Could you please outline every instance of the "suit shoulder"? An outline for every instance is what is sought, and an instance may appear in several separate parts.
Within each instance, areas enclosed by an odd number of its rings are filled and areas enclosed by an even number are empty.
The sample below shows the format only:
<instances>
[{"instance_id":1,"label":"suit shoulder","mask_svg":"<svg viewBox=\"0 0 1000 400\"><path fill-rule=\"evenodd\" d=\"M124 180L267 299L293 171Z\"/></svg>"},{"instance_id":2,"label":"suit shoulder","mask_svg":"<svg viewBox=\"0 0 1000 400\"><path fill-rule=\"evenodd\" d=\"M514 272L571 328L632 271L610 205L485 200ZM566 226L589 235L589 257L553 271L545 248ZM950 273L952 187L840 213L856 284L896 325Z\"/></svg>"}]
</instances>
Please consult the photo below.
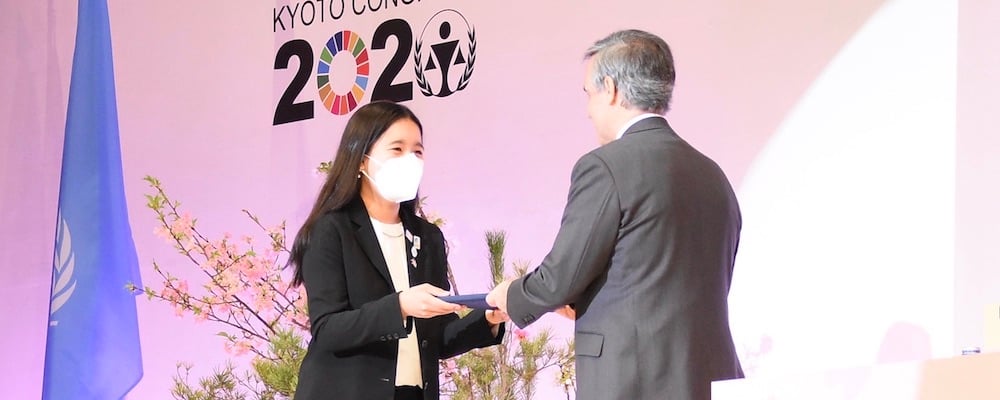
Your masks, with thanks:
<instances>
[{"instance_id":1,"label":"suit shoulder","mask_svg":"<svg viewBox=\"0 0 1000 400\"><path fill-rule=\"evenodd\" d=\"M613 156L609 156L599 148L593 151L587 153L580 157L574 165L570 177L571 187L581 188L588 187L597 182L614 182L616 173L614 165L618 164Z\"/></svg>"},{"instance_id":2,"label":"suit shoulder","mask_svg":"<svg viewBox=\"0 0 1000 400\"><path fill-rule=\"evenodd\" d=\"M611 144L605 145L591 151L581 156L574 165L574 171L583 168L603 167L607 168L609 160L614 158L617 152L613 149L610 150L606 148Z\"/></svg>"},{"instance_id":3,"label":"suit shoulder","mask_svg":"<svg viewBox=\"0 0 1000 400\"><path fill-rule=\"evenodd\" d=\"M574 166L573 172L573 176L578 176L582 174L602 176L607 175L614 176L621 172L622 167L638 157L644 152L657 151L651 146L643 146L638 150L633 149L633 145L616 141L604 145L587 153L580 157Z\"/></svg>"},{"instance_id":4,"label":"suit shoulder","mask_svg":"<svg viewBox=\"0 0 1000 400\"><path fill-rule=\"evenodd\" d=\"M335 210L326 212L318 216L312 227L312 234L317 235L322 235L327 236L339 234L343 229L350 224L348 216L344 212Z\"/></svg>"},{"instance_id":5,"label":"suit shoulder","mask_svg":"<svg viewBox=\"0 0 1000 400\"><path fill-rule=\"evenodd\" d=\"M349 216L346 211L342 210L332 210L324 213L319 216L316 221L317 224L339 224L349 220Z\"/></svg>"}]
</instances>

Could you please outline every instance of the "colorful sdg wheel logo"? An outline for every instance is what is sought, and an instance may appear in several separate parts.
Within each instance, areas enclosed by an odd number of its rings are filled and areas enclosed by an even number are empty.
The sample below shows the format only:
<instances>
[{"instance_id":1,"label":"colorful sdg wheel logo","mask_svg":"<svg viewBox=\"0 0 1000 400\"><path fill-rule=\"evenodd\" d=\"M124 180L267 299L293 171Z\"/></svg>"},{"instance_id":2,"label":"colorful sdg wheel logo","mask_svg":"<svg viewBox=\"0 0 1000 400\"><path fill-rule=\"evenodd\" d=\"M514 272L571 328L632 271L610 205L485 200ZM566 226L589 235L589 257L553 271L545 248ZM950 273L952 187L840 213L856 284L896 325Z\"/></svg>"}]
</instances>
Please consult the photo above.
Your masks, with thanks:
<instances>
[{"instance_id":1,"label":"colorful sdg wheel logo","mask_svg":"<svg viewBox=\"0 0 1000 400\"><path fill-rule=\"evenodd\" d=\"M317 71L317 82L320 98L325 108L335 115L345 115L355 109L364 96L369 77L369 55L365 44L358 34L348 30L335 33L327 42L320 56ZM353 58L356 66L353 84L345 93L337 93L334 88L334 84L331 80L331 64L338 55L343 57L349 55Z\"/></svg>"}]
</instances>

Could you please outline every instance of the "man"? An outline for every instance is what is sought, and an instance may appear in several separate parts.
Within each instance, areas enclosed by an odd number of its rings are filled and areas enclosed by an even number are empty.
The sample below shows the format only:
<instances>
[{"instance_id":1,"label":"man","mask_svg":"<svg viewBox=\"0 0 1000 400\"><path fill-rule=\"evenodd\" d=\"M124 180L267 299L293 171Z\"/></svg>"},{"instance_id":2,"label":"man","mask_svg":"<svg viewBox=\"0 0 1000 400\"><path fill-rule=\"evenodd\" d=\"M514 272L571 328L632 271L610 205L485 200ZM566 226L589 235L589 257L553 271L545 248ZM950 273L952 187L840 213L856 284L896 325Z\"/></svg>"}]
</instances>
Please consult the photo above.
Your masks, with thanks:
<instances>
[{"instance_id":1,"label":"man","mask_svg":"<svg viewBox=\"0 0 1000 400\"><path fill-rule=\"evenodd\" d=\"M727 301L741 226L740 211L730 183L718 165L680 138L662 116L668 108L675 77L672 55L665 41L647 32L631 30L616 32L594 44L585 54L586 70L584 89L588 97L588 112L603 146L583 156L573 169L567 204L555 243L541 265L522 278L502 283L489 294L487 302L507 312L514 323L523 328L545 313L569 304L576 311L577 399L710 400L710 382L743 376L730 333Z\"/></svg>"}]
</instances>

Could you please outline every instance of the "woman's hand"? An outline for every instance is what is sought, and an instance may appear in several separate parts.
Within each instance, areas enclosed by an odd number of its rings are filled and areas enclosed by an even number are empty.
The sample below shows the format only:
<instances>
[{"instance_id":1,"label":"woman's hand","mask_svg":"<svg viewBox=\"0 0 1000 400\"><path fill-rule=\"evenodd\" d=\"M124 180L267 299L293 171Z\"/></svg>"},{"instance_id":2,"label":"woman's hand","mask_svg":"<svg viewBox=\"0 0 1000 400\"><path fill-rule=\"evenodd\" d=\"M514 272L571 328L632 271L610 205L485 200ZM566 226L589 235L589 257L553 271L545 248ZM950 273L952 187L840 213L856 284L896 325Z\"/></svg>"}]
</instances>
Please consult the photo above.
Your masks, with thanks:
<instances>
[{"instance_id":1,"label":"woman's hand","mask_svg":"<svg viewBox=\"0 0 1000 400\"><path fill-rule=\"evenodd\" d=\"M400 307L403 317L412 317L425 319L459 311L462 307L460 305L449 303L441 300L436 296L443 296L449 293L445 290L441 289L426 283L401 291L399 297Z\"/></svg>"},{"instance_id":2,"label":"woman's hand","mask_svg":"<svg viewBox=\"0 0 1000 400\"><path fill-rule=\"evenodd\" d=\"M503 311L502 312L500 309L488 310L484 313L487 320L490 325L491 331L494 337L498 337L499 333L500 324L505 322L510 321L509 315Z\"/></svg>"},{"instance_id":3,"label":"woman's hand","mask_svg":"<svg viewBox=\"0 0 1000 400\"><path fill-rule=\"evenodd\" d=\"M499 324L505 322L510 321L509 315L498 309L493 310L488 310L484 313L487 320L491 326Z\"/></svg>"}]
</instances>

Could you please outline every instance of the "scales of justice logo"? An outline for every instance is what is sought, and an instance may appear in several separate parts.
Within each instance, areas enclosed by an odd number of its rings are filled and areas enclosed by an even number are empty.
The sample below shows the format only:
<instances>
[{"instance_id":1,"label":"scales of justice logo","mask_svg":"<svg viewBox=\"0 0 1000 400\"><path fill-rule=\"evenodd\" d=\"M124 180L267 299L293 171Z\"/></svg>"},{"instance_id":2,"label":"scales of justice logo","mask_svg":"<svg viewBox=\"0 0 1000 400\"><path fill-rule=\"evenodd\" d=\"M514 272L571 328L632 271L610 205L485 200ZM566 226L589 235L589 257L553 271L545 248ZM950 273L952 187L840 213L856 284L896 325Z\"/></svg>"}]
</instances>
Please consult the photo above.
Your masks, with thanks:
<instances>
[{"instance_id":1,"label":"scales of justice logo","mask_svg":"<svg viewBox=\"0 0 1000 400\"><path fill-rule=\"evenodd\" d=\"M476 53L476 43L475 32L463 15L454 9L445 9L432 16L415 43L414 66L417 84L424 96L446 97L467 87L474 69Z\"/></svg>"}]
</instances>

